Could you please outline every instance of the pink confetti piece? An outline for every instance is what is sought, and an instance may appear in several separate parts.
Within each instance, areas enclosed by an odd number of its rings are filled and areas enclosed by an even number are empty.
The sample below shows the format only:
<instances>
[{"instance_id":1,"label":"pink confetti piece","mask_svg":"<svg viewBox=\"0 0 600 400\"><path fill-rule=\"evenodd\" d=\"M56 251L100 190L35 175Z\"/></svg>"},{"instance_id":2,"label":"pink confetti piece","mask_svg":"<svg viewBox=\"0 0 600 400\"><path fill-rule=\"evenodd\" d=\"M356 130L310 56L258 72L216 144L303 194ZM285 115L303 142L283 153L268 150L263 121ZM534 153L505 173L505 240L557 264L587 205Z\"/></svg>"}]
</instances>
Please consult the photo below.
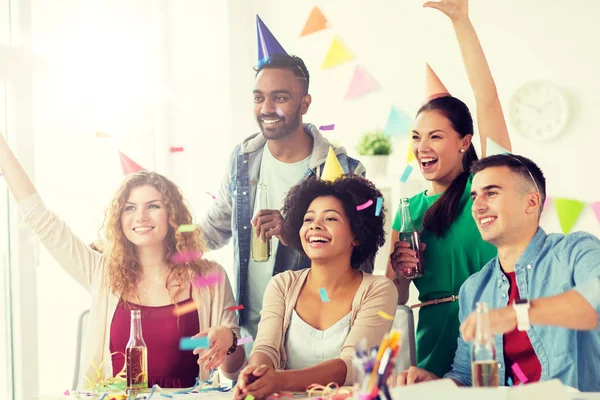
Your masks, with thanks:
<instances>
[{"instance_id":1,"label":"pink confetti piece","mask_svg":"<svg viewBox=\"0 0 600 400\"><path fill-rule=\"evenodd\" d=\"M240 345L246 344L254 341L252 336L248 336L243 338L242 338L237 341L237 344Z\"/></svg>"},{"instance_id":2,"label":"pink confetti piece","mask_svg":"<svg viewBox=\"0 0 600 400\"><path fill-rule=\"evenodd\" d=\"M526 376L517 363L513 363L511 368L516 377L518 378L521 383L525 384L528 380L527 376Z\"/></svg>"},{"instance_id":3,"label":"pink confetti piece","mask_svg":"<svg viewBox=\"0 0 600 400\"><path fill-rule=\"evenodd\" d=\"M224 277L220 274L208 274L210 275L200 276L194 279L194 286L199 287L215 286L216 285L221 283Z\"/></svg>"},{"instance_id":4,"label":"pink confetti piece","mask_svg":"<svg viewBox=\"0 0 600 400\"><path fill-rule=\"evenodd\" d=\"M216 200L216 196L207 191L208 192L204 192L213 198L213 200Z\"/></svg>"},{"instance_id":5,"label":"pink confetti piece","mask_svg":"<svg viewBox=\"0 0 600 400\"><path fill-rule=\"evenodd\" d=\"M244 309L244 306L242 305L238 305L236 306L228 307L227 310L229 311L233 311L240 310Z\"/></svg>"},{"instance_id":6,"label":"pink confetti piece","mask_svg":"<svg viewBox=\"0 0 600 400\"><path fill-rule=\"evenodd\" d=\"M360 205L356 206L356 210L359 211L363 210L373 205L373 201L374 200L370 199L368 201Z\"/></svg>"},{"instance_id":7,"label":"pink confetti piece","mask_svg":"<svg viewBox=\"0 0 600 400\"><path fill-rule=\"evenodd\" d=\"M334 130L335 126L335 124L331 124L329 125L323 125L319 127L319 130L326 131L330 130Z\"/></svg>"},{"instance_id":8,"label":"pink confetti piece","mask_svg":"<svg viewBox=\"0 0 600 400\"><path fill-rule=\"evenodd\" d=\"M171 153L182 152L184 151L184 147L170 147L170 151Z\"/></svg>"},{"instance_id":9,"label":"pink confetti piece","mask_svg":"<svg viewBox=\"0 0 600 400\"><path fill-rule=\"evenodd\" d=\"M545 211L550 204L551 203L551 199L550 197L546 197L546 198L543 205L543 211Z\"/></svg>"},{"instance_id":10,"label":"pink confetti piece","mask_svg":"<svg viewBox=\"0 0 600 400\"><path fill-rule=\"evenodd\" d=\"M70 396L70 394L69 390L66 390L63 394L66 396Z\"/></svg>"},{"instance_id":11,"label":"pink confetti piece","mask_svg":"<svg viewBox=\"0 0 600 400\"><path fill-rule=\"evenodd\" d=\"M192 251L180 252L176 253L171 256L170 261L175 264L180 264L188 262L195 261L203 257L203 253L202 251L194 250L190 250Z\"/></svg>"},{"instance_id":12,"label":"pink confetti piece","mask_svg":"<svg viewBox=\"0 0 600 400\"><path fill-rule=\"evenodd\" d=\"M284 114L278 106L276 109L276 113L280 118L284 118L285 116Z\"/></svg>"}]
</instances>

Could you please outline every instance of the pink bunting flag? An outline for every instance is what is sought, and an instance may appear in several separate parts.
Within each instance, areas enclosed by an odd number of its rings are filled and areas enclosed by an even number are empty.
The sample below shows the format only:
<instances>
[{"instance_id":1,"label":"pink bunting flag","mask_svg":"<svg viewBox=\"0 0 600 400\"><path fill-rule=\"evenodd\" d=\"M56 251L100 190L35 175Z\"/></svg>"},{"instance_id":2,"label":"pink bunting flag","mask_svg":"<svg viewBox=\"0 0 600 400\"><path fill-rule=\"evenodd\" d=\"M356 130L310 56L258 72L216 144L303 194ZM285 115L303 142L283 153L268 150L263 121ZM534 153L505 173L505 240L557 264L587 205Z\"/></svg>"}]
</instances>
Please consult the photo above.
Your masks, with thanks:
<instances>
[{"instance_id":1,"label":"pink bunting flag","mask_svg":"<svg viewBox=\"0 0 600 400\"><path fill-rule=\"evenodd\" d=\"M599 222L600 222L600 201L597 202L593 203L590 204L590 205L596 216Z\"/></svg>"},{"instance_id":2,"label":"pink bunting flag","mask_svg":"<svg viewBox=\"0 0 600 400\"><path fill-rule=\"evenodd\" d=\"M210 274L202 276L200 276L194 279L194 286L197 287L201 287L214 286L221 283L223 279L223 275L217 273L215 274Z\"/></svg>"},{"instance_id":3,"label":"pink bunting flag","mask_svg":"<svg viewBox=\"0 0 600 400\"><path fill-rule=\"evenodd\" d=\"M379 86L369 75L366 71L359 66L357 66L350 84L348 91L346 95L346 99L360 97L364 95L377 89Z\"/></svg>"}]
</instances>

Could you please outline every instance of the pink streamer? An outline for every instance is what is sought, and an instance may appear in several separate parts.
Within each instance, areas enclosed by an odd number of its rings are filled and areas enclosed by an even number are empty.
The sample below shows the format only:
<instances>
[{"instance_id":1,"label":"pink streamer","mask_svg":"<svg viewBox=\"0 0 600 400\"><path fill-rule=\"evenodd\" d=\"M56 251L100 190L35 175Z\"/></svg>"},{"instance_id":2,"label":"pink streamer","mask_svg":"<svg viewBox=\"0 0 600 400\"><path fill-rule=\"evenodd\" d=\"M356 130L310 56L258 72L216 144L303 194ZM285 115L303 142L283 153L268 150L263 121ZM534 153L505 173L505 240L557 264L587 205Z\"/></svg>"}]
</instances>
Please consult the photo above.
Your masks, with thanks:
<instances>
[{"instance_id":1,"label":"pink streamer","mask_svg":"<svg viewBox=\"0 0 600 400\"><path fill-rule=\"evenodd\" d=\"M215 286L216 285L221 283L223 279L222 275L220 274L210 274L208 275L200 276L195 279L194 282L194 286L199 287Z\"/></svg>"},{"instance_id":2,"label":"pink streamer","mask_svg":"<svg viewBox=\"0 0 600 400\"><path fill-rule=\"evenodd\" d=\"M521 383L525 384L528 380L527 376L525 375L517 363L513 363L511 368L516 377L518 378Z\"/></svg>"},{"instance_id":3,"label":"pink streamer","mask_svg":"<svg viewBox=\"0 0 600 400\"><path fill-rule=\"evenodd\" d=\"M207 194L213 198L213 200L216 200L216 196L207 191L206 194Z\"/></svg>"},{"instance_id":4,"label":"pink streamer","mask_svg":"<svg viewBox=\"0 0 600 400\"><path fill-rule=\"evenodd\" d=\"M369 207L373 204L373 200L371 199L368 200L368 201L363 204L356 206L356 210L359 211L363 210Z\"/></svg>"}]
</instances>

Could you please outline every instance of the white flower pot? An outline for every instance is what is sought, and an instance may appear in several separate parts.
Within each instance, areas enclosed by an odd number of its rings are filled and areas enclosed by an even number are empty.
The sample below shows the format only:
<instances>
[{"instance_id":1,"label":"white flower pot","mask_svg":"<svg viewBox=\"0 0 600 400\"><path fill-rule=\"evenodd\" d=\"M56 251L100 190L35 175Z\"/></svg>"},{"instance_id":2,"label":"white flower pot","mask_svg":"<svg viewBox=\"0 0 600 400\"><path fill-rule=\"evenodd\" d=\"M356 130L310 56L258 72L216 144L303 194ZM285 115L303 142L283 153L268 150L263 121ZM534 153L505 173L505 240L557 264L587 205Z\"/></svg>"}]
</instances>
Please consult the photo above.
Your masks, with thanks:
<instances>
[{"instance_id":1,"label":"white flower pot","mask_svg":"<svg viewBox=\"0 0 600 400\"><path fill-rule=\"evenodd\" d=\"M376 155L372 156L359 156L359 161L365 166L366 170L366 176L367 178L383 176L387 176L387 168L389 157L388 155Z\"/></svg>"}]
</instances>

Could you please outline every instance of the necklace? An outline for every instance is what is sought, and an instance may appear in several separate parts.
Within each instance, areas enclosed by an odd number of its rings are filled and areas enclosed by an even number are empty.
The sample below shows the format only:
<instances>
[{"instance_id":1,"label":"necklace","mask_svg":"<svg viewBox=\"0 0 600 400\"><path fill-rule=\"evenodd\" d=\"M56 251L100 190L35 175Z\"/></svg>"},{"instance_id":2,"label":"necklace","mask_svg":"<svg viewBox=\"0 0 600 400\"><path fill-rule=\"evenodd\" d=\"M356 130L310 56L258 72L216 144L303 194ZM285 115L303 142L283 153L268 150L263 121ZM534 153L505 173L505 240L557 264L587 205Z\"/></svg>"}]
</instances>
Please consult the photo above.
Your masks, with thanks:
<instances>
[{"instance_id":1,"label":"necklace","mask_svg":"<svg viewBox=\"0 0 600 400\"><path fill-rule=\"evenodd\" d=\"M142 280L141 282L145 284L153 283L155 282L167 272L170 268L164 268L166 269L162 272L155 278L151 280Z\"/></svg>"}]
</instances>

